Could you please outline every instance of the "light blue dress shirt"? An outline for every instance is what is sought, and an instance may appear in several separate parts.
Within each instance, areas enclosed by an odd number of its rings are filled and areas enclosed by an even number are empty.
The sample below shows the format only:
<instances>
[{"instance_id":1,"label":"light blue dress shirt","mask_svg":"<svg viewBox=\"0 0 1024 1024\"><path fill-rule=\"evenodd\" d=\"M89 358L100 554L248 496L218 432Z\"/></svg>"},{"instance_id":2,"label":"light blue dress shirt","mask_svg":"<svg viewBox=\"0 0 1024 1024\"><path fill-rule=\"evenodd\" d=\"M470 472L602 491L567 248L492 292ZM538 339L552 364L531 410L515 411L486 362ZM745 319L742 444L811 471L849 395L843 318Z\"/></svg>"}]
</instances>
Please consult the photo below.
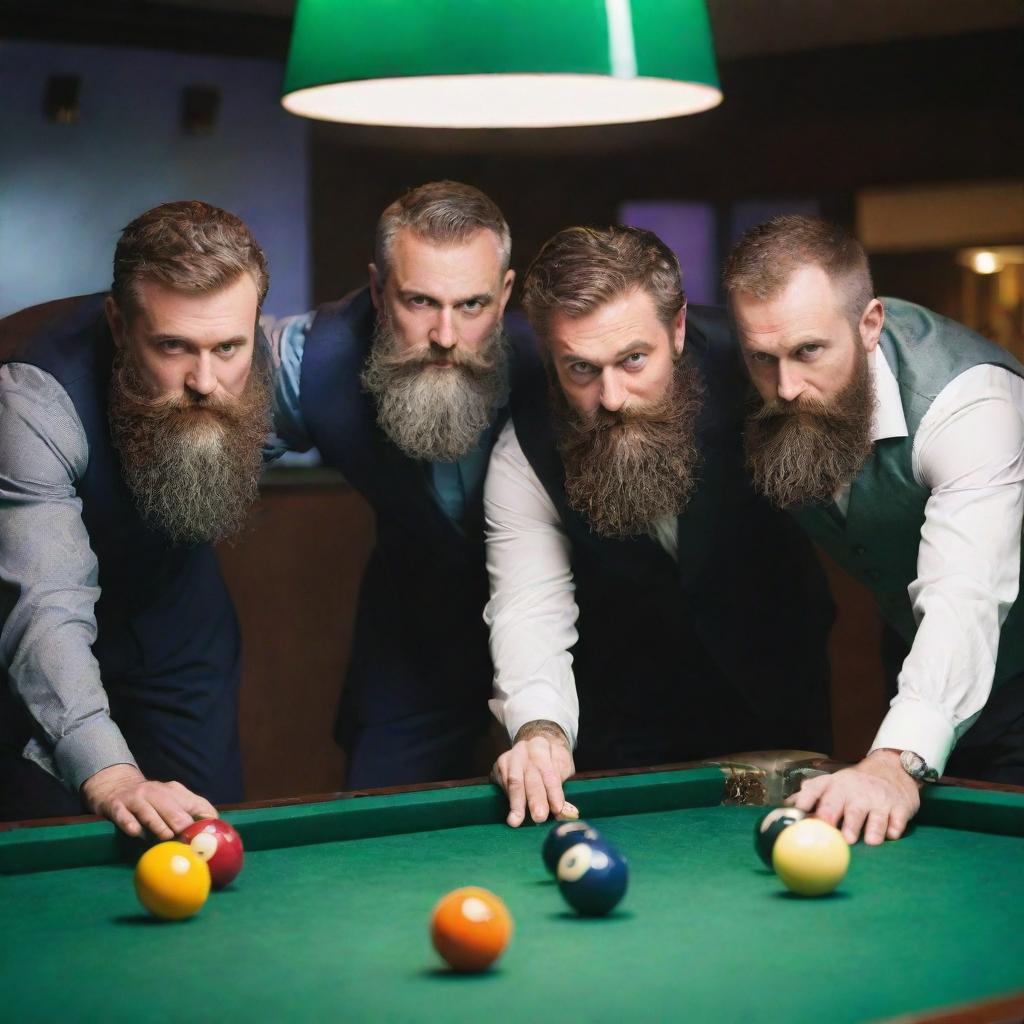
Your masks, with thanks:
<instances>
[{"instance_id":1,"label":"light blue dress shirt","mask_svg":"<svg viewBox=\"0 0 1024 1024\"><path fill-rule=\"evenodd\" d=\"M276 437L269 443L268 457L276 457L287 451L307 451L314 446L301 412L300 390L302 360L305 342L316 313L311 312L279 320L264 322L263 327L279 362L274 394L274 420ZM483 432L474 447L456 462L425 462L435 499L449 518L461 528L464 520L466 495L480 489L486 473L493 425Z\"/></svg>"}]
</instances>

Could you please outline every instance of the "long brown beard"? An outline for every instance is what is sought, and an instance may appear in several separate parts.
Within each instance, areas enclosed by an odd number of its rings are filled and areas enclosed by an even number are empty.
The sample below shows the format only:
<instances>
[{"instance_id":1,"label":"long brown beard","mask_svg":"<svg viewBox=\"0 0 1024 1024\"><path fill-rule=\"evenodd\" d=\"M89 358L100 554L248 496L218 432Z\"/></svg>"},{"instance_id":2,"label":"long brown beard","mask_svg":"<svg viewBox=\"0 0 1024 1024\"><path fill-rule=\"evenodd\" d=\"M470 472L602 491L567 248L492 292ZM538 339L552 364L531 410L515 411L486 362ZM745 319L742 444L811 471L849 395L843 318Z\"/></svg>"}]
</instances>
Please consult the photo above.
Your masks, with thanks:
<instances>
[{"instance_id":1,"label":"long brown beard","mask_svg":"<svg viewBox=\"0 0 1024 1024\"><path fill-rule=\"evenodd\" d=\"M600 408L592 420L585 420L569 405L556 381L551 387L558 443L566 473L566 495L569 506L583 515L597 534L611 538L647 533L656 520L682 513L694 488L700 460L694 429L702 401L703 389L697 370L684 358L675 368L672 384L660 401L641 407L633 407L613 412Z\"/></svg>"},{"instance_id":2,"label":"long brown beard","mask_svg":"<svg viewBox=\"0 0 1024 1024\"><path fill-rule=\"evenodd\" d=\"M786 509L830 502L837 491L856 477L872 450L871 430L875 404L866 353L858 346L859 355L851 379L829 404L796 400L792 402L777 401L762 406L747 418L744 440L747 461L756 489L778 508Z\"/></svg>"},{"instance_id":3,"label":"long brown beard","mask_svg":"<svg viewBox=\"0 0 1024 1024\"><path fill-rule=\"evenodd\" d=\"M500 321L475 354L456 347L448 350L432 345L427 348L404 349L398 344L391 322L380 316L361 378L362 387L375 398L378 425L408 457L429 461L455 461L471 450L508 396L508 346ZM438 367L441 362L452 362L452 366Z\"/></svg>"},{"instance_id":4,"label":"long brown beard","mask_svg":"<svg viewBox=\"0 0 1024 1024\"><path fill-rule=\"evenodd\" d=\"M171 400L156 398L142 380L132 359L121 350L115 357L109 397L108 417L113 445L120 454L123 475L143 517L178 544L187 545L223 539L239 531L258 495L258 483L262 466L261 449L270 427L271 383L268 362L258 353L241 396L231 400L177 396Z\"/></svg>"}]
</instances>

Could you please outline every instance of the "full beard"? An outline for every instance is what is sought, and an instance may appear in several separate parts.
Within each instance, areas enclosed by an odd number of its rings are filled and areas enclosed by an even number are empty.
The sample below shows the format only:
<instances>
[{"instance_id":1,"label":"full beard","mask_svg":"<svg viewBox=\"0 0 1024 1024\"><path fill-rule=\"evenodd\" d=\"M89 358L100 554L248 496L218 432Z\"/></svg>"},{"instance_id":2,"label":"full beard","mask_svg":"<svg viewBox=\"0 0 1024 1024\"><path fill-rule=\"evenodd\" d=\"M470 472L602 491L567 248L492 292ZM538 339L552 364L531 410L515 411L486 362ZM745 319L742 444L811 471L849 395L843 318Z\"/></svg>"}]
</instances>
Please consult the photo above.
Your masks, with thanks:
<instances>
[{"instance_id":1,"label":"full beard","mask_svg":"<svg viewBox=\"0 0 1024 1024\"><path fill-rule=\"evenodd\" d=\"M261 450L270 427L271 383L269 367L259 354L254 361L242 395L232 400L178 396L172 399L155 397L145 385L130 357L119 352L115 358L108 407L108 417L113 445L120 455L123 476L144 519L180 545L219 541L239 531L258 496L258 483L262 466Z\"/></svg>"},{"instance_id":2,"label":"full beard","mask_svg":"<svg viewBox=\"0 0 1024 1024\"><path fill-rule=\"evenodd\" d=\"M446 462L456 461L472 449L508 396L508 345L500 322L473 354L455 347L447 351L436 346L403 350L397 342L391 322L381 316L375 330L373 342L361 376L362 387L375 398L378 425L399 449L412 459Z\"/></svg>"},{"instance_id":3,"label":"full beard","mask_svg":"<svg viewBox=\"0 0 1024 1024\"><path fill-rule=\"evenodd\" d=\"M829 503L840 488L850 483L860 471L872 450L871 432L875 403L866 353L858 347L859 356L851 379L830 403L800 401L788 402L778 401L762 406L747 418L744 440L747 461L756 489L778 508L784 509Z\"/></svg>"},{"instance_id":4,"label":"full beard","mask_svg":"<svg viewBox=\"0 0 1024 1024\"><path fill-rule=\"evenodd\" d=\"M612 412L601 408L591 420L584 419L566 401L560 387L553 381L551 389L558 443L565 469L568 506L583 515L597 534L606 537L623 537L649 533L655 520L677 516L685 509L696 483L700 459L694 430L704 391L697 370L684 358L675 367L672 383L664 397L657 402Z\"/></svg>"}]
</instances>

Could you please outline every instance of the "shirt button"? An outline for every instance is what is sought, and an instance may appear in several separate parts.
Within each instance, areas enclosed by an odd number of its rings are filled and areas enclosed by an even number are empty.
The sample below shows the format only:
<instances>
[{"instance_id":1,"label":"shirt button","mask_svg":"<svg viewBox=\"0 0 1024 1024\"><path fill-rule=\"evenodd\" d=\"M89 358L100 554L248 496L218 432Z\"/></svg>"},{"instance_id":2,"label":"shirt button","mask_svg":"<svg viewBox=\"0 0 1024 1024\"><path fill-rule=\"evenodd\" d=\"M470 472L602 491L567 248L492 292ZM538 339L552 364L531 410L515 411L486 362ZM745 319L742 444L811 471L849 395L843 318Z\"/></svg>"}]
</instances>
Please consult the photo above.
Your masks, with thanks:
<instances>
[{"instance_id":1,"label":"shirt button","mask_svg":"<svg viewBox=\"0 0 1024 1024\"><path fill-rule=\"evenodd\" d=\"M862 545L857 545L853 548L853 552L857 557L863 556L866 552L866 548Z\"/></svg>"}]
</instances>

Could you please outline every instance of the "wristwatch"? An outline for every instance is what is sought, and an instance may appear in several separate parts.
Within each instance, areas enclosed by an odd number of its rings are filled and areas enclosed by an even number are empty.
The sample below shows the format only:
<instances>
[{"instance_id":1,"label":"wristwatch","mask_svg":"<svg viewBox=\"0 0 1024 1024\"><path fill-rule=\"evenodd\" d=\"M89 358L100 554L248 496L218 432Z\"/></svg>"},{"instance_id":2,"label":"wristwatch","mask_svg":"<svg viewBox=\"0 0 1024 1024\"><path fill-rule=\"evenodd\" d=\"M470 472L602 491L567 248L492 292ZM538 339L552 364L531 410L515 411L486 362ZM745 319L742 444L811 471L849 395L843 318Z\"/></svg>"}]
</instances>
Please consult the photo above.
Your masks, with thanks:
<instances>
[{"instance_id":1,"label":"wristwatch","mask_svg":"<svg viewBox=\"0 0 1024 1024\"><path fill-rule=\"evenodd\" d=\"M902 750L899 759L902 768L916 781L927 783L937 781L938 773L936 769L929 767L923 758L912 750Z\"/></svg>"}]
</instances>

